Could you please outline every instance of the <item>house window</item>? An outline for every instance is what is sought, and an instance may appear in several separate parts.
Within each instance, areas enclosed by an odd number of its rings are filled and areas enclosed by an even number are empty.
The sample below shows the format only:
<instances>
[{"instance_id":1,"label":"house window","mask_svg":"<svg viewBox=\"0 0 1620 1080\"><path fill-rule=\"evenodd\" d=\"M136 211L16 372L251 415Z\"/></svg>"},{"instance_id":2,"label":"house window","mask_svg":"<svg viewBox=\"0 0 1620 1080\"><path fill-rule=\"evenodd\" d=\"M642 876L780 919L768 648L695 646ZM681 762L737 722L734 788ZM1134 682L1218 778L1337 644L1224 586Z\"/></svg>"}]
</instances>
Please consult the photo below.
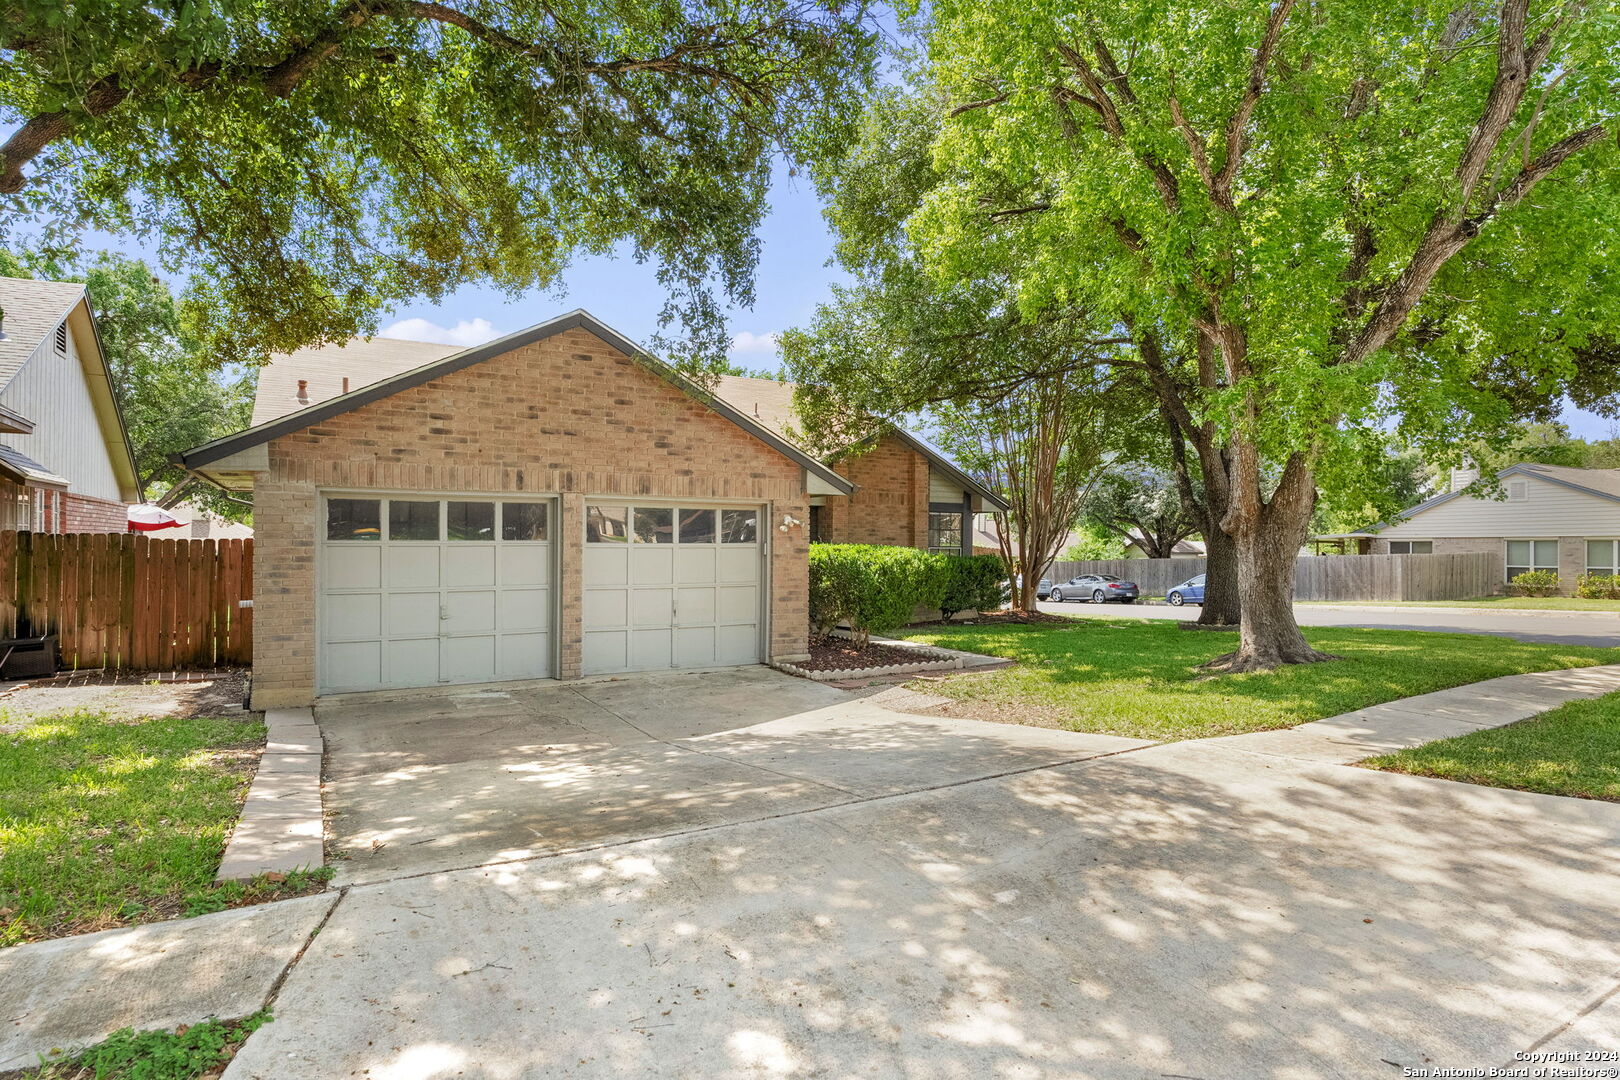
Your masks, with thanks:
<instances>
[{"instance_id":1,"label":"house window","mask_svg":"<svg viewBox=\"0 0 1620 1080\"><path fill-rule=\"evenodd\" d=\"M827 543L826 530L826 514L824 505L812 505L809 509L809 538L811 543Z\"/></svg>"},{"instance_id":2,"label":"house window","mask_svg":"<svg viewBox=\"0 0 1620 1080\"><path fill-rule=\"evenodd\" d=\"M1606 540L1587 540L1586 545L1586 573L1591 574L1613 575L1620 570L1620 540Z\"/></svg>"},{"instance_id":3,"label":"house window","mask_svg":"<svg viewBox=\"0 0 1620 1080\"><path fill-rule=\"evenodd\" d=\"M1415 554L1433 554L1433 541L1389 541L1390 554L1396 555Z\"/></svg>"},{"instance_id":4,"label":"house window","mask_svg":"<svg viewBox=\"0 0 1620 1080\"><path fill-rule=\"evenodd\" d=\"M1506 575L1509 582L1518 575L1532 570L1558 572L1558 544L1556 540L1507 540L1506 545Z\"/></svg>"},{"instance_id":5,"label":"house window","mask_svg":"<svg viewBox=\"0 0 1620 1080\"><path fill-rule=\"evenodd\" d=\"M961 512L930 512L928 527L928 545L930 551L957 554L962 551L962 528L963 516Z\"/></svg>"}]
</instances>

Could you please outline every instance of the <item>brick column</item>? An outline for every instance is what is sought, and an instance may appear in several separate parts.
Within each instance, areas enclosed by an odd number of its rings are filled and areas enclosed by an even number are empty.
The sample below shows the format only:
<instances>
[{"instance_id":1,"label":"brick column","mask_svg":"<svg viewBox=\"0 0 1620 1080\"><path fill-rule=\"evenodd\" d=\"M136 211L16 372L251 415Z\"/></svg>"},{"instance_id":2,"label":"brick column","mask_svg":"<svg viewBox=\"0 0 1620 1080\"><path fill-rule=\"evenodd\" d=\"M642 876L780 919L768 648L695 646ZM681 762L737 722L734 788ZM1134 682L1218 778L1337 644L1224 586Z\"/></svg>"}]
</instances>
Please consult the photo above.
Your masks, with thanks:
<instances>
[{"instance_id":1,"label":"brick column","mask_svg":"<svg viewBox=\"0 0 1620 1080\"><path fill-rule=\"evenodd\" d=\"M1558 541L1558 565L1559 583L1558 592L1562 595L1573 595L1578 577L1585 573L1586 561L1586 537L1560 537Z\"/></svg>"},{"instance_id":2,"label":"brick column","mask_svg":"<svg viewBox=\"0 0 1620 1080\"><path fill-rule=\"evenodd\" d=\"M928 548L928 533L930 486L929 462L923 455L913 452L911 456L912 488L912 547L923 549Z\"/></svg>"},{"instance_id":3,"label":"brick column","mask_svg":"<svg viewBox=\"0 0 1620 1080\"><path fill-rule=\"evenodd\" d=\"M557 678L562 679L578 679L582 673L582 613L583 595L582 576L584 521L584 495L578 492L565 492L560 497L555 541L559 555L558 579L557 584L559 595L557 632L559 640Z\"/></svg>"}]
</instances>

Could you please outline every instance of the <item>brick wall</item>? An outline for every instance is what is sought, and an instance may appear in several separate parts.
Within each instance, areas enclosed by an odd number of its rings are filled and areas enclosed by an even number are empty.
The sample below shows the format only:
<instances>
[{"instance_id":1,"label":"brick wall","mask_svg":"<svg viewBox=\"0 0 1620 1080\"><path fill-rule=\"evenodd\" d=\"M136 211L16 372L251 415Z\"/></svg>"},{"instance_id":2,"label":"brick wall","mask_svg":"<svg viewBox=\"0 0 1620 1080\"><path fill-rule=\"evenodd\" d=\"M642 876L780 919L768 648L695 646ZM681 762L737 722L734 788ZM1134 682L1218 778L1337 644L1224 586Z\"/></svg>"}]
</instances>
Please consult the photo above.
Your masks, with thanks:
<instances>
[{"instance_id":1,"label":"brick wall","mask_svg":"<svg viewBox=\"0 0 1620 1080\"><path fill-rule=\"evenodd\" d=\"M306 704L315 692L315 560L319 490L559 493L561 677L576 677L580 670L580 561L584 495L606 495L754 501L768 504L772 580L762 583L770 602L772 659L804 655L808 630L807 527L775 531L784 514L809 521L802 468L698 403L585 330L575 328L271 441L269 474L260 474L255 491L256 541L254 701L258 707Z\"/></svg>"},{"instance_id":2,"label":"brick wall","mask_svg":"<svg viewBox=\"0 0 1620 1080\"><path fill-rule=\"evenodd\" d=\"M62 513L64 526L61 531L75 533L104 532L126 532L128 527L127 507L124 503L68 492L63 495Z\"/></svg>"},{"instance_id":3,"label":"brick wall","mask_svg":"<svg viewBox=\"0 0 1620 1080\"><path fill-rule=\"evenodd\" d=\"M927 459L893 434L884 436L867 452L847 457L833 464L834 470L859 486L852 496L827 499L826 514L828 542L873 544L927 548L929 464Z\"/></svg>"},{"instance_id":4,"label":"brick wall","mask_svg":"<svg viewBox=\"0 0 1620 1080\"><path fill-rule=\"evenodd\" d=\"M1585 573L1586 537L1558 537L1558 558L1559 592L1564 595L1572 595L1579 576ZM1482 552L1494 554L1506 560L1505 539L1501 537L1468 537L1464 538L1439 538L1432 540L1435 554ZM1390 554L1389 540L1375 537L1371 545L1371 554Z\"/></svg>"}]
</instances>

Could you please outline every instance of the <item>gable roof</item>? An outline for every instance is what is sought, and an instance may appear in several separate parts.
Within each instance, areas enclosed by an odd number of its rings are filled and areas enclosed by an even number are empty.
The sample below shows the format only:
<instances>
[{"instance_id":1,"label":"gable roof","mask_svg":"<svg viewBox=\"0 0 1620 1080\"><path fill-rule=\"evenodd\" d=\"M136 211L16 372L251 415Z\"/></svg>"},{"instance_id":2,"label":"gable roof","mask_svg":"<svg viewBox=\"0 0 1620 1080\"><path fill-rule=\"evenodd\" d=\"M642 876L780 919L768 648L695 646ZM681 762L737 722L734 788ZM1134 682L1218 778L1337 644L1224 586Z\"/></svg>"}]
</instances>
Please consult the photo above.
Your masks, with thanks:
<instances>
[{"instance_id":1,"label":"gable roof","mask_svg":"<svg viewBox=\"0 0 1620 1080\"><path fill-rule=\"evenodd\" d=\"M577 310L484 344L451 353L381 379L259 423L247 429L175 455L174 461L192 470L352 410L519 348L573 329L586 330L813 474L838 491L849 494L855 487L808 452L716 396L581 309Z\"/></svg>"},{"instance_id":2,"label":"gable roof","mask_svg":"<svg viewBox=\"0 0 1620 1080\"><path fill-rule=\"evenodd\" d=\"M794 430L797 415L793 406L795 384L768 378L723 376L717 380L715 392L785 437ZM953 481L1000 511L1008 509L1006 501L965 472L948 457L930 444L895 424L888 423L889 430Z\"/></svg>"},{"instance_id":3,"label":"gable roof","mask_svg":"<svg viewBox=\"0 0 1620 1080\"><path fill-rule=\"evenodd\" d=\"M6 336L0 343L0 390L5 388L44 342L67 317L78 302L86 297L84 284L0 277L0 306L5 314L0 327Z\"/></svg>"},{"instance_id":4,"label":"gable roof","mask_svg":"<svg viewBox=\"0 0 1620 1080\"><path fill-rule=\"evenodd\" d=\"M422 366L436 363L464 350L463 346L381 337L352 339L344 344L307 347L276 358L259 370L251 426L258 426L345 393L345 383L351 389L359 389ZM301 395L299 383L305 384Z\"/></svg>"},{"instance_id":5,"label":"gable roof","mask_svg":"<svg viewBox=\"0 0 1620 1080\"><path fill-rule=\"evenodd\" d=\"M1588 469L1523 462L1502 469L1496 474L1498 479L1519 476L1533 477L1556 485L1614 502L1620 503L1620 469ZM1365 535L1377 532L1470 493L1469 487L1464 487L1435 496L1395 515L1392 521L1378 523L1367 528L1364 533L1347 535Z\"/></svg>"}]
</instances>

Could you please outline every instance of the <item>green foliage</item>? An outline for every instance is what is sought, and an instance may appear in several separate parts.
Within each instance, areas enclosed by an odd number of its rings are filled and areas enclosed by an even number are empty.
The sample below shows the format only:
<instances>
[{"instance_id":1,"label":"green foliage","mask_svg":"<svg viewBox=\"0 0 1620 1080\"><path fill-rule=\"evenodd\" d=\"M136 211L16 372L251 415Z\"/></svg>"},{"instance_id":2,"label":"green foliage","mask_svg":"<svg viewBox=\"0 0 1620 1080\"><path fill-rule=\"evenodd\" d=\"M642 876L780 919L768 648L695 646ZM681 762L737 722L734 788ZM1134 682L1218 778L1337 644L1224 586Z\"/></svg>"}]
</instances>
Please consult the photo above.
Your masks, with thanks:
<instances>
[{"instance_id":1,"label":"green foliage","mask_svg":"<svg viewBox=\"0 0 1620 1080\"><path fill-rule=\"evenodd\" d=\"M1306 628L1311 645L1343 659L1339 663L1296 665L1273 671L1212 676L1200 665L1232 646L1236 632L1188 632L1165 620L1075 618L1059 623L965 623L911 628L900 635L909 640L1019 660L1009 669L930 683L929 692L958 699L957 715L974 716L973 703L984 702L983 719L1159 740L1199 738L1287 727L1397 699L1506 675L1610 663L1612 648L1538 644L1493 637L1485 649L1478 635L1350 628Z\"/></svg>"},{"instance_id":2,"label":"green foliage","mask_svg":"<svg viewBox=\"0 0 1620 1080\"><path fill-rule=\"evenodd\" d=\"M1060 556L1064 561L1092 561L1122 559L1126 558L1126 543L1119 536L1083 522L1072 534L1080 538L1069 545Z\"/></svg>"},{"instance_id":3,"label":"green foliage","mask_svg":"<svg viewBox=\"0 0 1620 1080\"><path fill-rule=\"evenodd\" d=\"M1559 575L1554 571L1532 570L1514 576L1509 583L1509 591L1515 595L1533 597L1551 596L1556 592L1559 584Z\"/></svg>"},{"instance_id":4,"label":"green foliage","mask_svg":"<svg viewBox=\"0 0 1620 1080\"><path fill-rule=\"evenodd\" d=\"M1121 466L1111 470L1098 481L1083 505L1083 520L1093 528L1125 542L1135 539L1150 558L1170 558L1176 544L1198 532L1199 522L1184 507L1173 477L1161 471L1137 466Z\"/></svg>"},{"instance_id":5,"label":"green foliage","mask_svg":"<svg viewBox=\"0 0 1620 1080\"><path fill-rule=\"evenodd\" d=\"M1007 581L1005 569L998 555L977 555L969 556L936 554L935 557L945 559L948 566L948 581L938 605L947 620L960 611L992 611L1001 608Z\"/></svg>"},{"instance_id":6,"label":"green foliage","mask_svg":"<svg viewBox=\"0 0 1620 1080\"><path fill-rule=\"evenodd\" d=\"M37 251L0 252L0 276L85 282L142 484L161 490L179 481L185 473L168 461L170 455L247 426L252 410L253 377L241 367L219 368L201 344L197 333L182 320L179 305L166 286L145 263L109 251L72 259ZM198 488L195 500L226 516L242 520L246 508Z\"/></svg>"},{"instance_id":7,"label":"green foliage","mask_svg":"<svg viewBox=\"0 0 1620 1080\"><path fill-rule=\"evenodd\" d=\"M1578 577L1574 592L1576 597L1584 599L1601 600L1620 600L1620 575L1583 574Z\"/></svg>"},{"instance_id":8,"label":"green foliage","mask_svg":"<svg viewBox=\"0 0 1620 1080\"><path fill-rule=\"evenodd\" d=\"M217 1073L247 1037L273 1019L266 1009L234 1022L212 1019L174 1031L121 1029L97 1045L61 1061L47 1062L28 1080L194 1080L208 1073Z\"/></svg>"},{"instance_id":9,"label":"green foliage","mask_svg":"<svg viewBox=\"0 0 1620 1080\"><path fill-rule=\"evenodd\" d=\"M0 946L117 924L171 918L196 902L189 897L211 891L220 858L251 776L230 754L263 743L263 724L224 719L126 719L82 712L39 718L0 739ZM29 719L0 711L0 722L12 724Z\"/></svg>"},{"instance_id":10,"label":"green foliage","mask_svg":"<svg viewBox=\"0 0 1620 1080\"><path fill-rule=\"evenodd\" d=\"M440 299L463 284L483 281L510 295L555 285L573 257L617 253L654 263L669 294L665 318L681 320L710 359L719 360L726 342L719 298L748 305L773 158L796 165L845 138L850 104L871 81L875 37L862 7L797 0L688 0L680 4L479 0L427 4L270 0L175 4L162 0L16 0L0 28L0 127L20 130L0 160L0 243L25 225L66 242L86 228L140 236L156 244L166 266L195 272L185 305L212 359L228 364L375 329L379 312L406 298Z\"/></svg>"},{"instance_id":11,"label":"green foliage","mask_svg":"<svg viewBox=\"0 0 1620 1080\"><path fill-rule=\"evenodd\" d=\"M938 554L907 547L868 545L811 544L810 549L810 622L815 633L826 633L844 620L864 642L872 634L885 634L907 624L918 607L939 608L952 581L951 561L961 557Z\"/></svg>"}]
</instances>

